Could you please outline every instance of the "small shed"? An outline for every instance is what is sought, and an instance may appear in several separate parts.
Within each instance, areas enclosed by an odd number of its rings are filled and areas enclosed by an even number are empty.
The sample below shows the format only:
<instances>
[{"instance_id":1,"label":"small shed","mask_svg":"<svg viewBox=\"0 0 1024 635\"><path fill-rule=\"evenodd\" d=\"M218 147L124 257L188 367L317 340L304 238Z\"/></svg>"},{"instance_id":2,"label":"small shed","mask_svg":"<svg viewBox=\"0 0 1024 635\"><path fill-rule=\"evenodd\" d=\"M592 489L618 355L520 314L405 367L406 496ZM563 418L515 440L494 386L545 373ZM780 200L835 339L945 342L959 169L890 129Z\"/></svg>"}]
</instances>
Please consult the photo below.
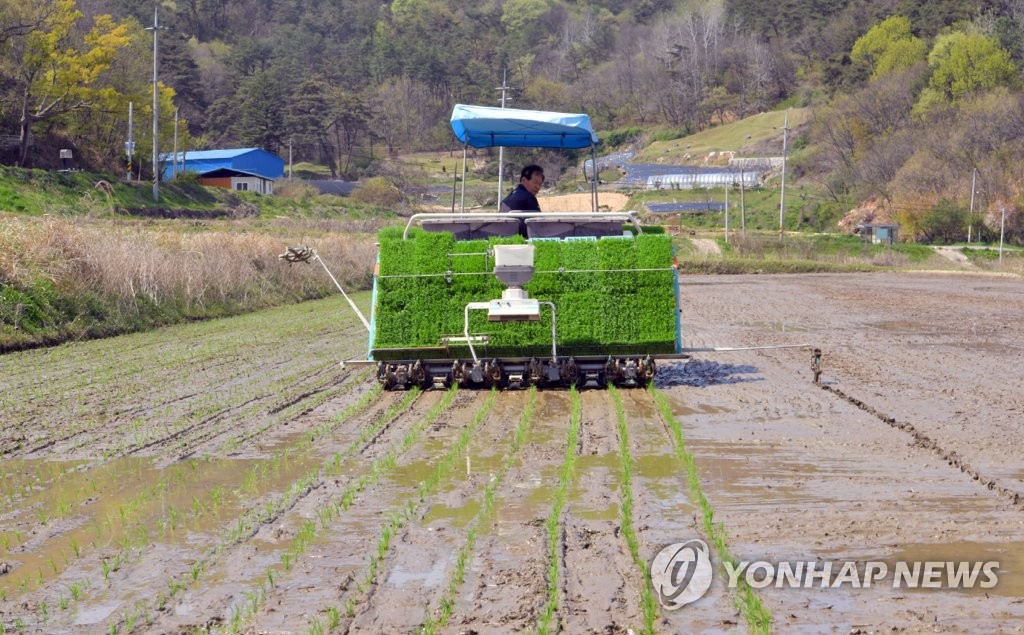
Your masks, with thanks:
<instances>
[{"instance_id":1,"label":"small shed","mask_svg":"<svg viewBox=\"0 0 1024 635\"><path fill-rule=\"evenodd\" d=\"M243 148L239 149L209 150L180 153L176 156L168 154L162 156L162 177L168 181L174 173L195 172L199 174L201 183L205 185L241 191L252 191L263 194L273 194L273 181L284 176L284 159L259 148Z\"/></svg>"},{"instance_id":2,"label":"small shed","mask_svg":"<svg viewBox=\"0 0 1024 635\"><path fill-rule=\"evenodd\" d=\"M895 223L864 223L856 226L857 233L859 234L863 242L869 242L873 244L883 244L894 245L898 240L898 235L899 225Z\"/></svg>"}]
</instances>

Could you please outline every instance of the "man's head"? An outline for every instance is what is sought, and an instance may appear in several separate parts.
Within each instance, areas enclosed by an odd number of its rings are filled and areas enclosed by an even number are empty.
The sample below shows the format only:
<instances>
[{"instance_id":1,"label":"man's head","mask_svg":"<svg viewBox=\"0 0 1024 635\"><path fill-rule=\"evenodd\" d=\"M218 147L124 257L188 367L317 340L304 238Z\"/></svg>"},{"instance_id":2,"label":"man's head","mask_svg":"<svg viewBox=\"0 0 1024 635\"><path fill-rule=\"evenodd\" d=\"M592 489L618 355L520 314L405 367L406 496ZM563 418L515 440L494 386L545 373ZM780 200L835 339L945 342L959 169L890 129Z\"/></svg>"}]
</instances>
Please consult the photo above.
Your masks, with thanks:
<instances>
[{"instance_id":1,"label":"man's head","mask_svg":"<svg viewBox=\"0 0 1024 635\"><path fill-rule=\"evenodd\" d=\"M526 189L535 196L538 194L544 182L544 176L543 169L538 165L531 164L524 167L521 172L520 183Z\"/></svg>"}]
</instances>

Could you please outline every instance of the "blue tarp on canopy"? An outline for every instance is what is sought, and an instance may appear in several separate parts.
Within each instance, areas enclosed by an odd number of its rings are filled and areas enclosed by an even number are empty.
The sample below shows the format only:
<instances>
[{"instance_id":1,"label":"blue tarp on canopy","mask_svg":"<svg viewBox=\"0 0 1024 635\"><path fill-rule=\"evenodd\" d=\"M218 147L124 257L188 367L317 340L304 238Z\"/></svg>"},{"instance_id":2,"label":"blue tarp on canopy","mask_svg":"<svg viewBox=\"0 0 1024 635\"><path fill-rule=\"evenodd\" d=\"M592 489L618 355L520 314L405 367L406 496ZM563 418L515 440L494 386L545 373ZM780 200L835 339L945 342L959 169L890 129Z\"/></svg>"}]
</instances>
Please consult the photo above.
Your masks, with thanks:
<instances>
[{"instance_id":1,"label":"blue tarp on canopy","mask_svg":"<svg viewBox=\"0 0 1024 635\"><path fill-rule=\"evenodd\" d=\"M465 105L457 104L452 111L451 126L457 138L464 143L477 148L500 146L515 147L585 148L598 143L598 137L594 132L588 115Z\"/></svg>"}]
</instances>

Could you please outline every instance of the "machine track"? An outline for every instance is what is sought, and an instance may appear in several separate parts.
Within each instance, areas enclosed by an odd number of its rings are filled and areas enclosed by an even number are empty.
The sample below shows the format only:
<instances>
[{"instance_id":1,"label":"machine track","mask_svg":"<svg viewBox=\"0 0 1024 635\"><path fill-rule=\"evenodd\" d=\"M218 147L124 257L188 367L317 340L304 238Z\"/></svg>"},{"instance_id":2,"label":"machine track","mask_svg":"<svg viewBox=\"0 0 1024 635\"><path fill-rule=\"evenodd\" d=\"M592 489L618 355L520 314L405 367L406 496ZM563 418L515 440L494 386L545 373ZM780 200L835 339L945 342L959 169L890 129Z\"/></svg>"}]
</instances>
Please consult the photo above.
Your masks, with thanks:
<instances>
[{"instance_id":1,"label":"machine track","mask_svg":"<svg viewBox=\"0 0 1024 635\"><path fill-rule=\"evenodd\" d=\"M913 446L932 453L953 468L968 476L982 487L1005 499L1019 510L1024 510L1024 492L1010 487L998 479L986 476L970 464L966 458L956 451L946 449L911 423L901 421L878 410L874 407L834 386L823 384L819 386L827 392L871 415L894 429L904 432L911 437Z\"/></svg>"},{"instance_id":2,"label":"machine track","mask_svg":"<svg viewBox=\"0 0 1024 635\"><path fill-rule=\"evenodd\" d=\"M465 388L520 390L535 386L539 388L568 388L573 385L582 388L604 388L610 385L621 387L646 387L656 376L656 361L652 355L641 356L574 356L550 359L538 358L499 358L479 359L382 361L377 364L376 379L388 390L404 390L414 387L442 389L455 385Z\"/></svg>"}]
</instances>

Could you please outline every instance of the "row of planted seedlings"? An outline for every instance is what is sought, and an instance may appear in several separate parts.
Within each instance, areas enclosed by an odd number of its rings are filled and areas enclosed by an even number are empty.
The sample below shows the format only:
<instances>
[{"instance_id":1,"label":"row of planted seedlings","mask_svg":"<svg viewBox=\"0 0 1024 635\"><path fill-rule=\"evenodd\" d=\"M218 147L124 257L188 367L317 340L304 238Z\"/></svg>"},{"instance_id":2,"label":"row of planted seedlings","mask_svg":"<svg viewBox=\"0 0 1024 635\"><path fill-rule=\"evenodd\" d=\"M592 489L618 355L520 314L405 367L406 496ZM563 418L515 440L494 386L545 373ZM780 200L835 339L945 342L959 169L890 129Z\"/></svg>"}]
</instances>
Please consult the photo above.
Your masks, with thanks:
<instances>
[{"instance_id":1,"label":"row of planted seedlings","mask_svg":"<svg viewBox=\"0 0 1024 635\"><path fill-rule=\"evenodd\" d=\"M57 575L82 554L83 548L118 549L112 559L115 571L130 552L146 545L154 536L150 523L158 526L161 540L188 520L199 521L208 510L219 511L224 498L226 473L237 471L236 462L193 459L173 464L165 469L156 469L148 459L130 458L119 460L84 472L75 472L61 489L60 498L53 500L50 491L41 492L5 521L14 527L0 534L4 553L17 556L23 560L20 573L11 575L5 587L0 588L0 597L5 596L16 578L18 591L26 591L31 583L42 584L50 574ZM271 462L255 462L242 482L241 491L246 494L254 489L247 485L259 471L272 464L276 472L289 462L291 448L276 452ZM34 519L21 517L33 508L37 525L32 532L39 551L27 553L17 547L24 545L26 534L17 529ZM81 522L83 508L92 512L92 522ZM75 524L70 527L61 526L66 518ZM195 492L208 493L208 497L196 497ZM158 506L162 509L162 516L154 510ZM39 534L48 537L40 542Z\"/></svg>"},{"instance_id":2,"label":"row of planted seedlings","mask_svg":"<svg viewBox=\"0 0 1024 635\"><path fill-rule=\"evenodd\" d=\"M157 598L157 607L162 606L189 584L199 582L202 576L211 570L229 548L254 536L262 525L278 521L283 513L293 508L299 499L320 483L343 476L352 468L349 459L372 445L388 426L409 409L419 395L419 390L413 390L375 419L373 424L360 429L359 435L344 450L337 452L326 462L305 472L281 498L266 502L262 507L252 509L223 531L216 547L209 551L205 557L193 562L187 576L180 576L169 583L169 593ZM393 455L408 450L425 428L450 406L454 391L432 406L427 414L412 425L398 445L398 450L392 447L384 458L373 461L367 470L358 475L351 476L337 502L319 509L315 520L311 518L302 522L291 541L274 548L280 559L275 566L267 568L258 585L244 593L244 602L231 607L230 628L238 628L244 621L247 611L254 612L266 597L267 588L273 587L278 576L287 574L318 532L316 520L325 528L337 512L333 506L338 503L346 510L353 494L379 478L384 472L393 467ZM319 438L316 434L309 436L310 442Z\"/></svg>"},{"instance_id":3,"label":"row of planted seedlings","mask_svg":"<svg viewBox=\"0 0 1024 635\"><path fill-rule=\"evenodd\" d=\"M35 381L5 382L5 390L0 391L0 408L11 423L4 435L12 434L20 422L34 421L29 436L37 438L87 429L81 422L88 419L96 428L112 418L138 416L138 404L152 404L157 408L162 395L166 404L174 404L183 396L174 392L190 384L181 380L197 373L196 381L208 378L213 386L245 382L247 370L266 358L280 364L281 348L303 325L264 316L224 320L237 325L237 330L214 338L207 337L194 345L181 345L182 339L158 332L114 339L83 343L46 350L14 354L0 358L0 366L19 365L33 367L36 373ZM297 356L307 362L324 358L326 351ZM262 342L254 342L251 331L261 333ZM317 322L324 331L327 319L322 316ZM117 341L119 350L103 351ZM154 351L149 341L163 342ZM334 322L338 316L323 311ZM180 414L180 408L164 414ZM89 417L94 412L103 413L98 417ZM0 451L7 448L0 442Z\"/></svg>"},{"instance_id":4,"label":"row of planted seedlings","mask_svg":"<svg viewBox=\"0 0 1024 635\"><path fill-rule=\"evenodd\" d=\"M618 461L620 473L620 524L621 532L631 558L643 579L640 602L644 622L642 632L646 634L654 634L654 623L657 617L657 603L652 590L651 573L646 559L640 550L640 542L635 529L633 513L634 505L633 487L634 461L630 447L629 428L620 391L613 386L609 386L609 391L614 403L616 419L616 430L619 443Z\"/></svg>"},{"instance_id":5,"label":"row of planted seedlings","mask_svg":"<svg viewBox=\"0 0 1024 635\"><path fill-rule=\"evenodd\" d=\"M384 453L371 461L368 469L348 480L342 488L317 507L315 517L307 517L300 524L295 536L277 550L278 560L266 565L258 583L244 593L245 601L232 605L229 619L222 630L229 633L241 632L257 614L281 579L289 574L314 541L319 540L331 531L337 519L357 504L357 497L365 490L399 469L399 460L421 442L423 435L442 415L450 410L458 392L458 387L453 387L420 418L407 429L400 440L395 441ZM447 457L454 457L460 452L493 404L496 392L492 391L477 410L472 421L449 451ZM388 517L382 533L385 537L378 542L376 551L371 553L372 580L380 560L385 555L395 530L386 529L394 523L404 522L408 518L394 510ZM339 607L328 607L324 611L328 616L328 626L333 628L341 617ZM343 462L335 461L324 467L328 475L338 474L344 467ZM408 510L410 501L405 501L397 509ZM440 460L440 465L451 464L452 458ZM422 498L427 494L421 488L419 492ZM418 391L414 390L410 397L414 397ZM359 586L369 583L364 581Z\"/></svg>"},{"instance_id":6,"label":"row of planted seedlings","mask_svg":"<svg viewBox=\"0 0 1024 635\"><path fill-rule=\"evenodd\" d=\"M565 573L560 570L563 559L562 528L568 497L576 476L582 418L582 402L577 391L573 388L570 392L570 412L563 459L558 470L558 485L553 494L552 506L545 523L547 571L547 588L535 627L538 633L561 631L562 627L558 621L559 600ZM479 507L462 547L456 552L455 565L449 576L447 584L436 606L428 607L422 632L433 633L446 629L453 612L459 590L465 581L465 572L472 556L477 537L491 519L498 491L521 443L533 405L532 400L501 462L500 467L483 492ZM649 582L650 574L640 552L639 542L633 525L632 462L626 418L618 391L613 387L609 387L615 403L617 424L616 431L620 441L617 456L620 472L620 520L623 538L634 563L641 571L647 584L639 591L644 622L643 627L637 632L652 633L658 609Z\"/></svg>"},{"instance_id":7,"label":"row of planted seedlings","mask_svg":"<svg viewBox=\"0 0 1024 635\"><path fill-rule=\"evenodd\" d=\"M254 373L252 369L255 365L248 366L246 372L225 387L231 393L227 407L221 403L215 410L200 417L193 416L187 426L174 433L175 439L171 451L180 453L193 449L201 443L220 436L235 428L237 421L263 421L253 429L245 429L232 436L218 448L218 452L229 452L275 425L277 421L296 412L316 407L328 397L328 390L337 380L337 356L346 352L328 348L317 357L292 355L277 363L276 372L263 378L264 370Z\"/></svg>"},{"instance_id":8,"label":"row of planted seedlings","mask_svg":"<svg viewBox=\"0 0 1024 635\"><path fill-rule=\"evenodd\" d=\"M568 497L569 490L575 478L582 413L582 404L578 393L573 386L571 393L571 412L564 458L559 470L559 482L554 494L552 506L545 523L546 536L547 572L547 592L544 606L537 620L537 632L543 634L559 631L556 613L559 607L562 543L563 514Z\"/></svg>"},{"instance_id":9,"label":"row of planted seedlings","mask_svg":"<svg viewBox=\"0 0 1024 635\"><path fill-rule=\"evenodd\" d=\"M289 400L311 390L304 380L311 376L318 378L312 389L329 387L337 378L328 372L336 368L336 358L315 361L309 360L294 360L262 378L262 373L254 373L250 365L216 387L195 395L189 400L175 402L178 407L157 417L143 419L139 417L132 419L128 424L130 428L141 421L145 424L138 427L142 434L129 436L120 433L121 427L112 430L106 425L91 434L83 435L72 449L95 446L105 438L113 437L118 440L116 445L106 447L104 452L107 457L121 455L173 440L170 449L161 447L161 451L168 454L183 453L231 429L236 422L250 420L268 410L267 401Z\"/></svg>"},{"instance_id":10,"label":"row of planted seedlings","mask_svg":"<svg viewBox=\"0 0 1024 635\"><path fill-rule=\"evenodd\" d=\"M65 405L108 396L110 385L117 385L124 395L137 395L172 382L183 366L191 368L230 364L237 355L240 338L233 342L217 342L182 346L180 339L159 332L70 344L47 349L11 354L0 358L0 366L14 365L33 369L33 374L20 381L5 382L5 393L12 396L0 402L0 406L16 418L23 415L39 414L39 407L47 411L68 409Z\"/></svg>"},{"instance_id":11,"label":"row of planted seedlings","mask_svg":"<svg viewBox=\"0 0 1024 635\"><path fill-rule=\"evenodd\" d=\"M466 570L472 558L478 537L486 530L487 525L493 518L498 498L497 493L503 484L510 469L518 458L518 453L526 439L533 421L533 416L536 406L537 393L534 388L529 395L528 402L501 457L498 468L489 480L480 497L478 511L472 520L461 547L457 550L453 567L436 605L428 604L425 611L422 633L433 634L447 627L455 606L457 595L465 580Z\"/></svg>"},{"instance_id":12,"label":"row of planted seedlings","mask_svg":"<svg viewBox=\"0 0 1024 635\"><path fill-rule=\"evenodd\" d=\"M46 541L23 556L24 548L17 551L27 562L4 578L0 599L12 599L34 590L49 598L39 602L39 619L47 615L47 607L66 605L65 595L82 599L82 589L99 576L80 560L89 553L99 552L102 577L107 584L112 574L142 557L157 541L183 545L187 537L214 531L219 546L227 543L238 518L261 518L268 505L255 501L274 496L275 491L301 492L302 488L295 486L296 475L303 475L320 460L315 440L329 435L376 400L382 391L376 386L368 390L344 412L306 432L291 445L279 448L271 458L247 461L248 467L240 471L238 459L191 459L159 470L147 459L123 459L81 475L91 489L99 481L98 491L76 506L91 511L91 518L81 514L69 520L70 528L55 529ZM69 584L60 579L78 575L83 576ZM79 566L61 575L78 560ZM192 565L193 577L198 569Z\"/></svg>"},{"instance_id":13,"label":"row of planted seedlings","mask_svg":"<svg viewBox=\"0 0 1024 635\"><path fill-rule=\"evenodd\" d=\"M96 500L101 496L119 496L116 487L156 479L143 477L143 472L156 473L147 459L119 459L100 467L95 466L90 470L79 470L53 462L38 462L49 470L60 469L60 489L33 484L31 492L7 518L7 524L15 524L31 510L41 526L60 521L78 512L79 508ZM0 556L24 543L24 534L17 528L0 533ZM355 379L333 392L323 392L317 404L341 396L362 385L369 373L365 372L356 375ZM184 463L172 465L167 471L172 472L172 482L182 483L182 465L188 465L198 479L210 469L198 471L199 459L190 459ZM243 488L257 474L257 470L267 471L269 463L258 461L248 473ZM282 451L276 452L273 464L278 466L283 458L287 459L291 448L285 447ZM313 430L303 434L303 440L310 435L323 434L328 424L322 424ZM173 504L169 510L171 527L178 525L175 519L176 510ZM161 477L157 481L156 494L165 489L166 477ZM287 408L272 423L279 423L288 419ZM196 485L195 479L189 479L185 485ZM380 391L375 389L369 392L374 396ZM196 501L193 497L192 508L196 508ZM219 461L230 466L231 462ZM311 404L302 404L308 408ZM124 512L119 515L124 519Z\"/></svg>"},{"instance_id":14,"label":"row of planted seedlings","mask_svg":"<svg viewBox=\"0 0 1024 635\"><path fill-rule=\"evenodd\" d=\"M152 410L158 408L161 403L178 404L178 410L167 407L164 413L167 422L181 417L180 407L188 406L190 394L184 398L174 392L187 385L189 370L175 368L172 376L167 376L164 359L157 366L150 360L143 363L149 366L134 367L130 358L120 366L112 361L105 365L98 363L92 368L78 374L90 387L89 392L68 392L48 383L43 384L48 395L64 395L59 399L49 398L42 405L42 410L35 413L28 413L6 404L3 410L15 426L20 422L32 421L35 428L34 439L25 438L17 449L23 452L31 452L35 446L70 453L102 437L104 428L112 420L127 418L133 421L159 421L159 417L141 417L126 413L132 409L138 409L140 404ZM59 446L70 439L71 447ZM212 394L203 396L212 400ZM21 400L25 397L15 392ZM122 376L126 369L129 375Z\"/></svg>"},{"instance_id":15,"label":"row of planted seedlings","mask_svg":"<svg viewBox=\"0 0 1024 635\"><path fill-rule=\"evenodd\" d=\"M687 447L681 425L673 413L672 405L662 392L652 384L647 390L653 399L659 414L668 431L676 458L681 462L687 473L689 495L700 510L704 531L720 560L723 573L726 572L725 563L729 563L735 568L739 564L729 549L727 531L723 523L716 523L714 519L714 509L701 487L700 472L694 456ZM755 633L770 633L772 629L772 616L769 610L765 607L756 591L741 577L738 582L734 597L734 603L746 623L749 631Z\"/></svg>"},{"instance_id":16,"label":"row of planted seedlings","mask_svg":"<svg viewBox=\"0 0 1024 635\"><path fill-rule=\"evenodd\" d=\"M327 389L335 382L335 359L331 358L311 367L308 360L293 361L290 374L267 381L249 377L251 371L241 370L225 382L223 378L212 381L214 388L184 397L179 395L165 399L166 405L162 411L154 411L147 417L136 417L112 428L108 423L109 416L100 405L93 417L85 418L80 410L69 419L79 422L64 434L64 438L79 437L62 452L73 453L79 448L102 447L103 438L116 438L118 444L104 448L101 458L90 462L77 463L75 469L86 469L112 458L160 444L163 439L177 438L175 450L182 454L190 445L190 438L182 432L199 427L196 433L204 438L225 432L230 428L230 421L223 421L204 430L201 423L228 409L235 418L256 418L265 406L262 402L268 399L296 402L267 418L262 427L247 434L252 437L298 410L316 406L331 395ZM24 478L18 479L21 490L30 480L34 489L60 485L53 479L68 475L66 470L54 470L50 461L15 461ZM17 497L15 484L9 482L2 493L9 503L13 503ZM127 403L127 398L108 386L108 394L117 395L118 403ZM151 404L164 398L158 389L155 394L148 397ZM182 386L181 379L166 385ZM310 401L299 399L312 392ZM247 440L243 434L233 444ZM311 376L315 382L304 381Z\"/></svg>"},{"instance_id":17,"label":"row of planted seedlings","mask_svg":"<svg viewBox=\"0 0 1024 635\"><path fill-rule=\"evenodd\" d=\"M66 517L68 510L64 502L71 495L82 490L83 473L155 442L153 438L164 439L175 434L158 422L137 418L117 427L115 433L120 440L117 446L106 449L101 457L91 461L58 462L43 460L11 460L6 463L9 478L4 480L2 495L13 510L20 501L20 507L36 509L44 523L47 516ZM275 382L276 388L267 389L266 394L279 398L293 399L295 403L266 418L264 425L254 432L248 432L251 436L293 416L296 412L314 407L359 385L361 379L365 379L366 372L345 378L353 381L341 384L342 390L326 390L334 381L333 374L321 378L316 386L322 390L314 391L303 385L281 394L284 387ZM253 402L240 416L254 418L262 406L249 396L239 403ZM289 397L293 392L298 394L311 393L310 398L305 400ZM95 447L97 440L86 435L82 442ZM191 425L191 418L184 418L180 426ZM220 425L220 432L227 430L227 423ZM52 499L57 502L48 505ZM57 507L53 511L47 507Z\"/></svg>"},{"instance_id":18,"label":"row of planted seedlings","mask_svg":"<svg viewBox=\"0 0 1024 635\"><path fill-rule=\"evenodd\" d=\"M199 362L203 365L230 364L236 357L243 361L253 353L266 354L258 347L267 346L273 359L281 352L273 348L289 342L279 339L278 333L291 337L305 334L320 342L320 336L357 325L355 321L340 321L337 313L324 306L336 301L330 301L289 306L230 318L185 324L169 329L75 343L43 349L14 353L0 357L0 394L9 391L52 398L53 391L39 391L40 368L47 384L65 389L87 387L95 384L93 373L97 371L115 373L118 379L128 381L141 374L153 371L152 360L160 359L159 367L170 371L183 366L194 369ZM261 334L262 342L252 334Z\"/></svg>"},{"instance_id":19,"label":"row of planted seedlings","mask_svg":"<svg viewBox=\"0 0 1024 635\"><path fill-rule=\"evenodd\" d=\"M121 527L114 527L109 514L104 522L94 521L92 526L97 528L97 535L102 536L105 522L107 530L120 531L120 539L116 541L111 537L105 541L109 556L103 558L102 571L104 579L129 561L133 555L138 555L154 538L154 532L146 530L144 525L140 523L133 532L127 529L134 516L133 511L147 497L145 491L134 498L119 505L118 512L121 522ZM202 522L201 517L210 509L222 516L221 501L225 499L225 487L215 486L210 491L209 501L198 500L193 496L191 503L191 517L183 505L178 508L173 502L168 506L165 514L155 521L160 528L161 539L165 539L169 526L172 536L175 529L191 519L191 529L197 529L196 523ZM209 476L206 463L200 461L187 464L202 474L192 481L207 482ZM288 464L289 453L287 449L274 456L275 470L280 470L281 463ZM82 584L78 580L70 585L71 595L80 595ZM76 540L72 536L69 542L72 552L80 556ZM41 614L46 614L46 602L40 602ZM175 480L180 480L180 470L175 466L178 476ZM163 489L164 483L157 483L157 489ZM63 595L56 603L63 604ZM167 504L167 499L163 498L160 503ZM240 495L239 491L232 491L235 496ZM250 475L259 464L250 469ZM39 578L40 585L43 579L41 572Z\"/></svg>"},{"instance_id":20,"label":"row of planted seedlings","mask_svg":"<svg viewBox=\"0 0 1024 635\"><path fill-rule=\"evenodd\" d=\"M341 476L348 465L347 461L370 443L385 428L407 411L420 394L415 389L373 417L370 424L360 428L356 437L343 450L335 452L326 462L319 458L317 453L307 454L292 463L287 477L279 480L290 483L280 495L264 496L260 502L241 507L242 512L232 515L233 521L222 525L213 543L200 555L190 562L188 568L169 578L166 592L161 592L151 601L136 606L110 623L113 630L121 629L133 611L144 615L143 623L149 623L154 612L161 609L181 591L201 583L205 575L234 547L253 537L262 526L273 523L324 480ZM375 402L382 392L380 387L376 386L330 422L304 435L300 444L302 450L334 444L329 439L335 423L350 420ZM309 531L304 526L299 533L299 540ZM251 471L244 481L248 484L254 480Z\"/></svg>"}]
</instances>

